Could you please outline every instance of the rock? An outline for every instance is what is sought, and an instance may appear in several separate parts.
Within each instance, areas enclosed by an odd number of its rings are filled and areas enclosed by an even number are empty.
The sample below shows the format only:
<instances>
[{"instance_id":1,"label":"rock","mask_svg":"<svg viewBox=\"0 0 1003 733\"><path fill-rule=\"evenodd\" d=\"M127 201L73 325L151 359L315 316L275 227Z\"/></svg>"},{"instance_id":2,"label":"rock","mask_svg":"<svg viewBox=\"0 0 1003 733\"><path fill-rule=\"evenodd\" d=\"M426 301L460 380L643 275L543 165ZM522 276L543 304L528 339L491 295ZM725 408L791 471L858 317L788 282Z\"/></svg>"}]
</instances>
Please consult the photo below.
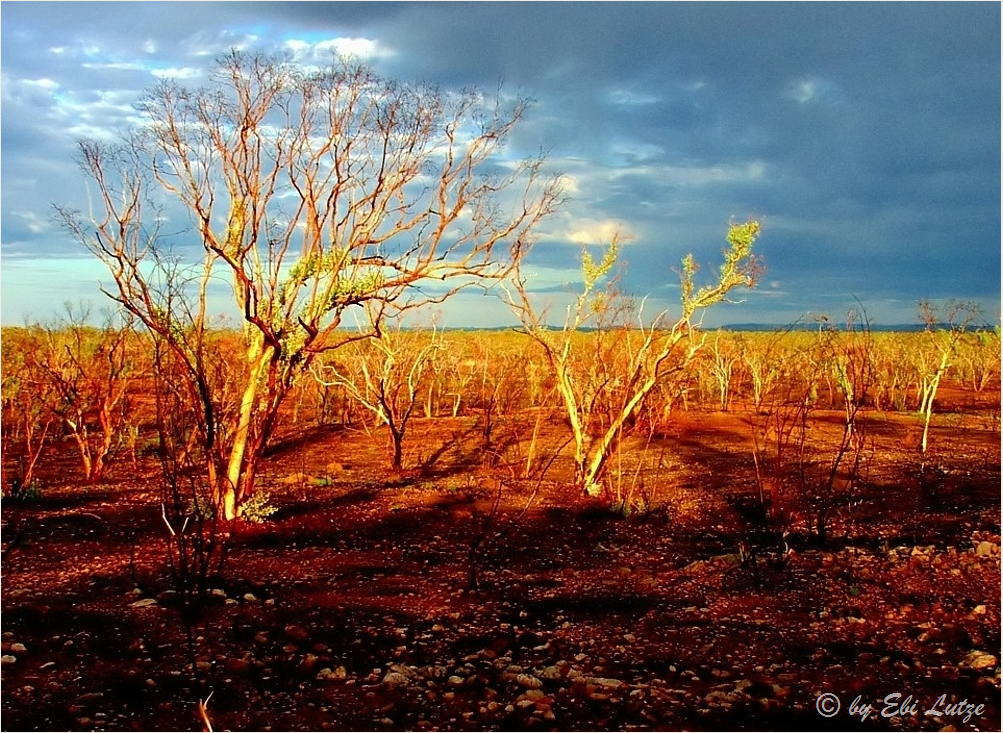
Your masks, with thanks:
<instances>
[{"instance_id":1,"label":"rock","mask_svg":"<svg viewBox=\"0 0 1003 733\"><path fill-rule=\"evenodd\" d=\"M1001 554L999 546L987 541L980 541L975 550L976 555L981 557L994 556Z\"/></svg>"},{"instance_id":2,"label":"rock","mask_svg":"<svg viewBox=\"0 0 1003 733\"><path fill-rule=\"evenodd\" d=\"M976 650L969 653L962 662L962 665L969 668L977 671L995 668L998 663L997 657L985 652Z\"/></svg>"},{"instance_id":3,"label":"rock","mask_svg":"<svg viewBox=\"0 0 1003 733\"><path fill-rule=\"evenodd\" d=\"M315 677L319 680L334 680L339 681L347 679L347 671L342 665L333 670L330 668L322 668Z\"/></svg>"},{"instance_id":4,"label":"rock","mask_svg":"<svg viewBox=\"0 0 1003 733\"><path fill-rule=\"evenodd\" d=\"M252 593L245 593L243 596L243 600L250 603L257 602L258 598Z\"/></svg>"},{"instance_id":5,"label":"rock","mask_svg":"<svg viewBox=\"0 0 1003 733\"><path fill-rule=\"evenodd\" d=\"M154 598L145 598L129 604L131 608L142 608L157 605L157 600Z\"/></svg>"},{"instance_id":6,"label":"rock","mask_svg":"<svg viewBox=\"0 0 1003 733\"><path fill-rule=\"evenodd\" d=\"M417 678L417 672L413 669L404 665L392 665L384 676L381 684L392 687L396 687L407 686L413 680Z\"/></svg>"},{"instance_id":7,"label":"rock","mask_svg":"<svg viewBox=\"0 0 1003 733\"><path fill-rule=\"evenodd\" d=\"M300 626L291 624L284 627L284 632L286 637L295 642L301 642L306 640L309 636L309 632L304 628Z\"/></svg>"},{"instance_id":8,"label":"rock","mask_svg":"<svg viewBox=\"0 0 1003 733\"><path fill-rule=\"evenodd\" d=\"M22 643L12 643L9 650L15 654L22 654L27 653L27 647Z\"/></svg>"},{"instance_id":9,"label":"rock","mask_svg":"<svg viewBox=\"0 0 1003 733\"><path fill-rule=\"evenodd\" d=\"M241 673L247 670L249 663L247 659L239 658L228 658L225 664L227 671L234 673Z\"/></svg>"},{"instance_id":10,"label":"rock","mask_svg":"<svg viewBox=\"0 0 1003 733\"><path fill-rule=\"evenodd\" d=\"M0 664L5 665L13 664L18 659L12 655L6 654L1 656L0 657Z\"/></svg>"},{"instance_id":11,"label":"rock","mask_svg":"<svg viewBox=\"0 0 1003 733\"><path fill-rule=\"evenodd\" d=\"M624 683L617 679L596 677L586 678L586 684L607 689L617 689Z\"/></svg>"},{"instance_id":12,"label":"rock","mask_svg":"<svg viewBox=\"0 0 1003 733\"><path fill-rule=\"evenodd\" d=\"M382 684L387 686L394 687L406 686L409 684L409 680L406 675L396 672L389 672L383 677Z\"/></svg>"},{"instance_id":13,"label":"rock","mask_svg":"<svg viewBox=\"0 0 1003 733\"><path fill-rule=\"evenodd\" d=\"M541 680L535 676L521 673L516 675L515 680L519 685L527 689L533 690L541 688L543 684Z\"/></svg>"},{"instance_id":14,"label":"rock","mask_svg":"<svg viewBox=\"0 0 1003 733\"><path fill-rule=\"evenodd\" d=\"M563 676L560 668L556 665L551 665L536 671L536 676L543 680L550 680L552 681L561 679Z\"/></svg>"}]
</instances>

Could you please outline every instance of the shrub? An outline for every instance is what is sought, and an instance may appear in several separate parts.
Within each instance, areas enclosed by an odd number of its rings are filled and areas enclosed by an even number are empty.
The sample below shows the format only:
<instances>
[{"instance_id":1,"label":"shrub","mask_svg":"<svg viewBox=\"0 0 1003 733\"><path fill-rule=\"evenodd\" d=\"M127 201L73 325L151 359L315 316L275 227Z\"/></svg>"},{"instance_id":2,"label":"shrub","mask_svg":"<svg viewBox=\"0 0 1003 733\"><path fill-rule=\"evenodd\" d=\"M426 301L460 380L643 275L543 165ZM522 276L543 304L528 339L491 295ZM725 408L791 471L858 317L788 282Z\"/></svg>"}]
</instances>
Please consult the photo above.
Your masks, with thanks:
<instances>
[{"instance_id":1,"label":"shrub","mask_svg":"<svg viewBox=\"0 0 1003 733\"><path fill-rule=\"evenodd\" d=\"M268 520L277 510L275 507L270 504L270 494L260 490L253 493L242 502L241 507L242 518L251 523L260 524Z\"/></svg>"},{"instance_id":2,"label":"shrub","mask_svg":"<svg viewBox=\"0 0 1003 733\"><path fill-rule=\"evenodd\" d=\"M19 481L13 481L7 491L3 493L3 497L15 502L20 502L27 503L39 501L42 497L43 492L40 484L37 479L27 484L23 484Z\"/></svg>"},{"instance_id":3,"label":"shrub","mask_svg":"<svg viewBox=\"0 0 1003 733\"><path fill-rule=\"evenodd\" d=\"M270 493L258 490L243 500L241 504L241 518L248 522L258 524L263 523L278 510L270 504ZM205 519L212 518L216 512L216 506L199 496L198 496L190 502L189 513L200 516Z\"/></svg>"}]
</instances>

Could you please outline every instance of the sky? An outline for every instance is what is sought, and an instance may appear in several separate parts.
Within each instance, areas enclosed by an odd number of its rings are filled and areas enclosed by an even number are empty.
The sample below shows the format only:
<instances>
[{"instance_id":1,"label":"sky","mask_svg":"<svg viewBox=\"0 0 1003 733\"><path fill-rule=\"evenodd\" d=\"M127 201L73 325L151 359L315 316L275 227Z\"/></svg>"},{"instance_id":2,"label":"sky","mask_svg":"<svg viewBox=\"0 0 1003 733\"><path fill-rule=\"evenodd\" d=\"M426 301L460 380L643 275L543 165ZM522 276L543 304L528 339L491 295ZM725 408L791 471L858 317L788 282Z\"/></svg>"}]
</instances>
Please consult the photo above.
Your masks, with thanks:
<instances>
[{"instance_id":1,"label":"sky","mask_svg":"<svg viewBox=\"0 0 1003 733\"><path fill-rule=\"evenodd\" d=\"M548 152L547 171L564 174L569 201L541 227L526 265L530 287L559 312L577 283L582 246L603 244L615 230L630 238L622 253L624 287L651 311L677 308L679 259L691 251L708 276L716 268L729 222L758 218L764 227L756 248L767 269L758 287L705 314L705 326L741 323L786 324L824 314L837 320L860 304L876 324L917 324L920 299L976 301L991 325L1000 318L1000 3L241 3L1 3L0 17L0 323L12 325L59 316L66 301L106 306L97 284L110 282L107 271L53 220L53 205L85 207L86 181L74 162L76 140L119 136L139 120L134 104L143 91L166 77L197 87L217 56L232 48L285 53L307 65L336 52L351 54L387 76L454 89L504 90L533 100L505 155L519 157ZM470 293L439 309L438 322L451 327L509 325L514 320L499 298Z\"/></svg>"}]
</instances>

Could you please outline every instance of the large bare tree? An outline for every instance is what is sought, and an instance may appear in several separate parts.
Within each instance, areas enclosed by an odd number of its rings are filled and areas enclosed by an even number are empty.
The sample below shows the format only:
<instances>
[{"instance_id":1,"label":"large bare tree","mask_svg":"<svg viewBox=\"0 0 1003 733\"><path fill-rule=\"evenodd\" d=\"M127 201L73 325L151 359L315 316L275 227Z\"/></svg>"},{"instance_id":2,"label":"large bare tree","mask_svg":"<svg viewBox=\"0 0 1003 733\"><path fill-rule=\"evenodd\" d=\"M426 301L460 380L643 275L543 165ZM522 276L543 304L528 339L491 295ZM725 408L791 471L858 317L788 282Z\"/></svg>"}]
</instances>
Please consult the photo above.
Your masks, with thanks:
<instances>
[{"instance_id":1,"label":"large bare tree","mask_svg":"<svg viewBox=\"0 0 1003 733\"><path fill-rule=\"evenodd\" d=\"M456 93L384 79L365 66L339 59L322 71L306 71L282 59L232 52L220 59L205 88L191 89L169 81L152 88L139 105L145 121L121 146L82 141L79 158L94 190L90 215L59 210L62 220L109 269L115 285L105 291L132 313L185 363L209 425L203 438L207 472L227 518L238 515L241 499L252 491L256 467L293 379L317 354L368 334L338 330L347 311L366 304L378 333L384 315L446 299L462 288L506 276L520 258L533 228L562 198L557 179L543 174L543 158L515 161L501 155L506 140L525 110L520 100L508 106L475 92ZM227 278L242 322L243 352L232 367L240 381L238 409L225 411L231 424L213 426L215 406L200 371L214 279ZM163 222L173 221L180 206L190 218L191 228L167 237ZM181 267L192 240L201 260L193 269Z\"/></svg>"}]
</instances>

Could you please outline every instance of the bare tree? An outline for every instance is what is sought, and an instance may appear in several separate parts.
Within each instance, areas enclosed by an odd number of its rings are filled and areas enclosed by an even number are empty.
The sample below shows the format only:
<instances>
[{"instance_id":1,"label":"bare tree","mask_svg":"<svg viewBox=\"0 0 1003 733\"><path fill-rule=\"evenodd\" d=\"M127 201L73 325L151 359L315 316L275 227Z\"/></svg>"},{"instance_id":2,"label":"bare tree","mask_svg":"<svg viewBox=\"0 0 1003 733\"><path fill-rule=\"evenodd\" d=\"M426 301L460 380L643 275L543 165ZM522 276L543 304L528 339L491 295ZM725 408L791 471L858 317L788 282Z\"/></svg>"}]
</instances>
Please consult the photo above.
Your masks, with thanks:
<instances>
[{"instance_id":1,"label":"bare tree","mask_svg":"<svg viewBox=\"0 0 1003 733\"><path fill-rule=\"evenodd\" d=\"M734 366L741 358L733 339L724 339L721 331L717 331L711 344L709 360L709 369L717 389L717 405L720 410L727 411L730 405Z\"/></svg>"},{"instance_id":2,"label":"bare tree","mask_svg":"<svg viewBox=\"0 0 1003 733\"><path fill-rule=\"evenodd\" d=\"M625 316L631 313L630 301L617 293L615 287L598 288L616 263L617 243L616 239L598 264L585 252L582 261L583 291L568 309L563 330L551 331L530 300L525 278L518 273L507 300L532 338L539 344L555 377L556 387L563 401L574 440L576 480L581 489L591 495L600 495L608 462L622 439L624 430L652 392L663 381L682 372L704 344L694 317L705 309L724 300L736 288L754 286L758 272L751 250L761 228L757 221L730 225L722 264L715 282L698 289L695 283L697 268L691 255L685 256L680 273L682 310L674 322L665 310L646 323L639 308L635 326ZM589 339L579 331L592 325L596 330L585 355L575 345ZM599 431L594 428L597 417L602 421Z\"/></svg>"},{"instance_id":3,"label":"bare tree","mask_svg":"<svg viewBox=\"0 0 1003 733\"><path fill-rule=\"evenodd\" d=\"M38 373L38 368L32 356L41 338L40 329L36 326L24 328L5 328L0 350L3 367L0 377L0 434L2 438L3 476L1 489L3 494L18 497L33 485L35 467L45 445L45 440L55 419L48 407L51 397L47 383ZM16 456L16 468L11 476L8 472L8 463L11 456Z\"/></svg>"},{"instance_id":4,"label":"bare tree","mask_svg":"<svg viewBox=\"0 0 1003 733\"><path fill-rule=\"evenodd\" d=\"M86 141L80 145L81 164L97 195L89 218L59 209L61 218L110 271L115 285L106 291L182 357L197 384L199 366L190 343L201 343L209 315L210 283L220 276L229 281L242 322L242 352L233 367L241 384L238 408L226 430L206 434L210 443L225 432L229 443L206 452L224 456L223 465L206 464L227 517L237 516L241 499L252 491L256 468L291 384L318 353L370 335L338 331L346 312L370 303L377 334L385 314L447 299L462 288L506 276L522 255L534 225L553 210L561 198L558 180L542 174L543 158L489 165L525 111L521 101L508 108L475 92L455 94L381 78L367 68L343 61L309 74L286 61L234 51L221 58L206 88L189 89L169 81L151 89L140 106L145 122L121 147ZM161 224L180 207L192 221L201 263L185 278L172 262ZM207 392L200 390L207 414L214 409Z\"/></svg>"},{"instance_id":5,"label":"bare tree","mask_svg":"<svg viewBox=\"0 0 1003 733\"><path fill-rule=\"evenodd\" d=\"M81 460L85 479L89 484L103 479L109 454L126 421L129 410L128 392L143 368L128 351L129 341L132 335L132 318L128 316L118 325L112 314L107 314L101 326L96 328L88 325L90 314L87 308L76 309L70 304L66 304L66 317L33 329L40 336L29 356L35 365L35 371L48 387L48 407L75 441Z\"/></svg>"},{"instance_id":6,"label":"bare tree","mask_svg":"<svg viewBox=\"0 0 1003 733\"><path fill-rule=\"evenodd\" d=\"M941 311L928 301L920 301L919 306L920 317L925 326L923 345L916 353L920 371L920 399L919 412L923 422L920 450L924 461L927 454L929 430L935 399L941 380L955 358L959 345L971 324L980 313L980 308L976 303L953 301L947 303Z\"/></svg>"},{"instance_id":7,"label":"bare tree","mask_svg":"<svg viewBox=\"0 0 1003 733\"><path fill-rule=\"evenodd\" d=\"M399 320L392 328L382 328L378 338L357 342L344 354L355 368L350 373L337 363L315 363L312 368L314 377L321 385L342 387L355 400L374 415L378 423L386 425L390 435L391 470L399 474L403 469L403 442L418 401L427 368L434 354L442 348L441 332L433 326L426 331L406 331ZM360 326L365 331L373 330L372 323Z\"/></svg>"}]
</instances>

